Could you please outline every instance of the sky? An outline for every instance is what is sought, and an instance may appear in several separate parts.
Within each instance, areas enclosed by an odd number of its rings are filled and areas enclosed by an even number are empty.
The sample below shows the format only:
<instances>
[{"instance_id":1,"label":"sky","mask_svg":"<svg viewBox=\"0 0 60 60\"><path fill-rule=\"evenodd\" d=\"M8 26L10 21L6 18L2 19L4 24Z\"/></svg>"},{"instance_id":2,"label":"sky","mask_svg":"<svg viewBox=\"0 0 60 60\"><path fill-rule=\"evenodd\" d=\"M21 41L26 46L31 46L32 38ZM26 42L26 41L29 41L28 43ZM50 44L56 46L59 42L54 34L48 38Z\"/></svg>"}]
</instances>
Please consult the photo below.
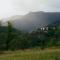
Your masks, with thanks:
<instances>
[{"instance_id":1,"label":"sky","mask_svg":"<svg viewBox=\"0 0 60 60\"><path fill-rule=\"evenodd\" d=\"M39 11L52 12L60 12L60 0L0 0L0 18L6 18L10 16L17 15L24 15L28 13L28 12Z\"/></svg>"}]
</instances>

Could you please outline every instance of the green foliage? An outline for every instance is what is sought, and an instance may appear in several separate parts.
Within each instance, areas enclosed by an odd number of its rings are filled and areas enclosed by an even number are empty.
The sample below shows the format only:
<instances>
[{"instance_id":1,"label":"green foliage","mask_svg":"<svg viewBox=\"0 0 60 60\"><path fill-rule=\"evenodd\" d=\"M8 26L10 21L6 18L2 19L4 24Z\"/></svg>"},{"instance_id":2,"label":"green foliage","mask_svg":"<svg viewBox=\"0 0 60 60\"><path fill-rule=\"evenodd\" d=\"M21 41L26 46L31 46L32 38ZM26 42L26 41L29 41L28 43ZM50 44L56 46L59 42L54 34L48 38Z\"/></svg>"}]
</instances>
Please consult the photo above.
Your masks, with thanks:
<instances>
[{"instance_id":1,"label":"green foliage","mask_svg":"<svg viewBox=\"0 0 60 60\"><path fill-rule=\"evenodd\" d=\"M8 26L2 26L0 25L0 50L18 50L18 49L23 49L23 50L28 48L40 47L42 49L46 48L46 47L57 47L57 46L60 46L60 26L50 26L50 27L48 27L48 30L46 30L47 27L45 27L45 29L41 30L39 27L36 31L32 31L31 33L27 33L28 32L18 31L17 29L14 28L13 27L12 25L11 22L8 22ZM1 23L0 24L1 24Z\"/></svg>"}]
</instances>

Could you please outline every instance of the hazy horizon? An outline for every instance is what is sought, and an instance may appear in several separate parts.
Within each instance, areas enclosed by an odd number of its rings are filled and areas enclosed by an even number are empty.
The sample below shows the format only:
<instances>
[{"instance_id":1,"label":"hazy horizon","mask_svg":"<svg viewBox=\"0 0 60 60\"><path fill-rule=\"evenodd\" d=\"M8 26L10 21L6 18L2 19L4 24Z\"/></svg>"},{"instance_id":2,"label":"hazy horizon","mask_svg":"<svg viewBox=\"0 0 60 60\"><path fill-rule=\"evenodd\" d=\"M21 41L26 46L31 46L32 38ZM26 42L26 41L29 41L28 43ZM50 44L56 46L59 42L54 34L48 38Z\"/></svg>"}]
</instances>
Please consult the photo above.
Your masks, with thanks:
<instances>
[{"instance_id":1,"label":"hazy horizon","mask_svg":"<svg viewBox=\"0 0 60 60\"><path fill-rule=\"evenodd\" d=\"M26 1L22 0L0 0L0 20L2 18L6 18L10 16L17 15L24 15L30 12L39 11L52 12L60 12L60 0L24 0Z\"/></svg>"}]
</instances>

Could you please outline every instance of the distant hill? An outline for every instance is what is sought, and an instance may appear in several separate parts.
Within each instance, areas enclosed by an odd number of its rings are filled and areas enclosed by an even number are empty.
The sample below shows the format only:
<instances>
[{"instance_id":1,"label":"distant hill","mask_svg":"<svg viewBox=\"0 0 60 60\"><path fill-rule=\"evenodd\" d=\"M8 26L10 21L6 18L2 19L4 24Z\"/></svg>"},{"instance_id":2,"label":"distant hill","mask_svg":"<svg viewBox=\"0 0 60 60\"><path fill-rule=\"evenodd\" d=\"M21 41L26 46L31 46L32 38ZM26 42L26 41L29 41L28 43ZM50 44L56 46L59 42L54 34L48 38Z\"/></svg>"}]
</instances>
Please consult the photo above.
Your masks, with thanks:
<instances>
[{"instance_id":1,"label":"distant hill","mask_svg":"<svg viewBox=\"0 0 60 60\"><path fill-rule=\"evenodd\" d=\"M60 21L60 12L42 12L42 11L39 11L39 12L31 12L26 15L22 16L22 19L21 16L20 17L19 16L16 16L10 19L12 19L13 25L14 27L18 29L24 30L24 31L28 31L29 32L33 30L36 30L37 28L44 27L52 24L55 23L58 24L58 23L60 24L60 22L57 21ZM16 18L17 17L17 18ZM57 23L56 22L57 22Z\"/></svg>"},{"instance_id":2,"label":"distant hill","mask_svg":"<svg viewBox=\"0 0 60 60\"><path fill-rule=\"evenodd\" d=\"M60 21L55 21L55 22L48 25L49 26L60 26Z\"/></svg>"}]
</instances>

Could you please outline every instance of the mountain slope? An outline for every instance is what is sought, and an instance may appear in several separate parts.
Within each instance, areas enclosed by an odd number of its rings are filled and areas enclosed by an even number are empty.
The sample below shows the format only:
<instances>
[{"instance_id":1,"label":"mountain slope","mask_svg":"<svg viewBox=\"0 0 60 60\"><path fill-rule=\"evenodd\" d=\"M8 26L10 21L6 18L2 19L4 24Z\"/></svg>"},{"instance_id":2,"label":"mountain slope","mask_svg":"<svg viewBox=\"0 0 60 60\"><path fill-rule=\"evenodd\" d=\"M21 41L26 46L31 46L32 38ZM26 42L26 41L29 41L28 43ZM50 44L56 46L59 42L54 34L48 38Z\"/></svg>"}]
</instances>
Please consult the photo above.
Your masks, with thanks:
<instances>
[{"instance_id":1,"label":"mountain slope","mask_svg":"<svg viewBox=\"0 0 60 60\"><path fill-rule=\"evenodd\" d=\"M60 12L31 12L21 18L17 18L17 20L15 15L15 19L11 19L13 20L13 26L18 29L22 29L22 30L30 32L31 31L36 29L40 27L44 27L48 25L53 24L55 22L60 21Z\"/></svg>"}]
</instances>

